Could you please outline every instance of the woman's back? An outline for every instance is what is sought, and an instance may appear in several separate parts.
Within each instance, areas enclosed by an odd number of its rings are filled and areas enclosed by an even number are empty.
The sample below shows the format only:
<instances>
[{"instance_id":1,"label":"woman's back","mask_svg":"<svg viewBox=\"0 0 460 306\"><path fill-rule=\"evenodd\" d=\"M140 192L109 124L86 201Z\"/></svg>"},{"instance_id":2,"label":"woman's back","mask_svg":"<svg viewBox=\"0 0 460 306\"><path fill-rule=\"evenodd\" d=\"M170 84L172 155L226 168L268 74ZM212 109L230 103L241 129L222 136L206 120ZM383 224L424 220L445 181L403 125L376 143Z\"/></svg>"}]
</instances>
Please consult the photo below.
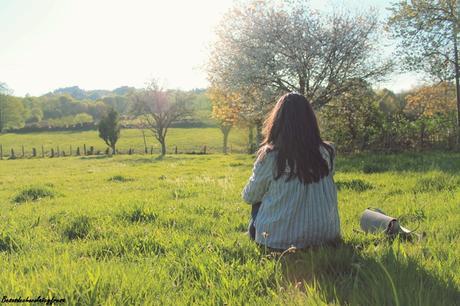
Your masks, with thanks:
<instances>
[{"instance_id":1,"label":"woman's back","mask_svg":"<svg viewBox=\"0 0 460 306\"><path fill-rule=\"evenodd\" d=\"M323 177L317 182L304 184L296 177L286 181L287 175L285 174L275 180L277 152L273 151L267 154L260 160L256 161L253 174L243 191L243 198L249 203L262 202L255 221L256 235L255 239L258 243L279 249L286 249L292 246L302 248L323 243L337 239L340 235L340 225L337 204L337 191L333 179L333 168L329 154L325 147L321 145L320 150L322 156L327 162L330 170L328 175Z\"/></svg>"}]
</instances>

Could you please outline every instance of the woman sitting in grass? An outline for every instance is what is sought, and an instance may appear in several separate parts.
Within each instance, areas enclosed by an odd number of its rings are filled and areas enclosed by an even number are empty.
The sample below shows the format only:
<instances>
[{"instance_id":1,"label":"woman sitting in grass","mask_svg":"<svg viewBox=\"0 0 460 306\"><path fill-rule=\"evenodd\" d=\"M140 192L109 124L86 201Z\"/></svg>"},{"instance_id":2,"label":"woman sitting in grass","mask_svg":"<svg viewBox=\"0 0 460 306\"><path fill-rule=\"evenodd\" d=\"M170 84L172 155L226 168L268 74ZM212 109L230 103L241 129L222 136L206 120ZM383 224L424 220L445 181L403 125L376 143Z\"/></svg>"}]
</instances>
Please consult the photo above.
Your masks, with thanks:
<instances>
[{"instance_id":1,"label":"woman sitting in grass","mask_svg":"<svg viewBox=\"0 0 460 306\"><path fill-rule=\"evenodd\" d=\"M334 151L332 145L322 141L316 117L310 104L304 96L297 93L288 93L281 97L265 122L264 131L265 138L258 152L258 156L254 166L252 175L242 193L243 199L252 205L252 218L249 230L249 234L257 243L270 248L283 250L292 247L300 248L338 241L340 237L340 225L337 204L337 191L333 179L334 165L333 167Z\"/></svg>"}]
</instances>

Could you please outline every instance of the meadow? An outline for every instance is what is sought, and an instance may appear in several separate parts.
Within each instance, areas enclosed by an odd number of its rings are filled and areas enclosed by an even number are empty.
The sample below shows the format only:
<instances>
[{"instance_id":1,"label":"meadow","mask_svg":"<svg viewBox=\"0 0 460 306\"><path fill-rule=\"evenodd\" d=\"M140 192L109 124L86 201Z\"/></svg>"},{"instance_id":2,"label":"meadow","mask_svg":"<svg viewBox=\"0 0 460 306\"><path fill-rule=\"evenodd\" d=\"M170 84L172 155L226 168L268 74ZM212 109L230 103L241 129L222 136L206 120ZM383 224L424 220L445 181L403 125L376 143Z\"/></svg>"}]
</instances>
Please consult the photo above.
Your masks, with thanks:
<instances>
[{"instance_id":1,"label":"meadow","mask_svg":"<svg viewBox=\"0 0 460 306\"><path fill-rule=\"evenodd\" d=\"M92 146L97 150L104 152L107 147L103 140L99 138L96 130L90 131L70 131L48 132L40 132L21 134L7 133L0 136L0 143L3 147L4 155L9 155L12 148L15 152L16 156L20 156L24 144L26 155L31 155L32 148L36 148L39 156L41 153L41 145L49 155L51 148L63 150L68 154L72 145L73 155L79 146L82 151L85 144L88 150ZM167 148L168 153L173 153L177 145L178 152L199 152L206 146L208 152L222 152L222 132L217 128L171 128L168 132L166 140ZM143 153L145 148L142 130L136 129L123 129L121 132L121 137L117 144L117 148L121 151L125 153L131 148L138 153ZM229 134L228 146L235 152L244 153L247 149L247 132L245 129L235 128ZM160 146L150 130L144 129L148 151L153 147L155 155L160 152Z\"/></svg>"},{"instance_id":2,"label":"meadow","mask_svg":"<svg viewBox=\"0 0 460 306\"><path fill-rule=\"evenodd\" d=\"M242 201L240 193L250 174L254 156L240 154L168 155L161 159L147 155L92 156L0 161L0 296L65 298L68 305L119 305L126 304L177 305L190 304L219 305L309 304L366 305L455 305L460 299L460 201L459 185L460 155L455 153L408 153L381 156L366 154L338 158L335 180L339 190L339 206L344 243L337 247L324 247L281 254L272 253L253 244L246 235L250 206ZM402 224L426 235L419 241L388 240L384 236L363 234L359 229L359 216L366 207L379 207L392 216L400 217Z\"/></svg>"}]
</instances>

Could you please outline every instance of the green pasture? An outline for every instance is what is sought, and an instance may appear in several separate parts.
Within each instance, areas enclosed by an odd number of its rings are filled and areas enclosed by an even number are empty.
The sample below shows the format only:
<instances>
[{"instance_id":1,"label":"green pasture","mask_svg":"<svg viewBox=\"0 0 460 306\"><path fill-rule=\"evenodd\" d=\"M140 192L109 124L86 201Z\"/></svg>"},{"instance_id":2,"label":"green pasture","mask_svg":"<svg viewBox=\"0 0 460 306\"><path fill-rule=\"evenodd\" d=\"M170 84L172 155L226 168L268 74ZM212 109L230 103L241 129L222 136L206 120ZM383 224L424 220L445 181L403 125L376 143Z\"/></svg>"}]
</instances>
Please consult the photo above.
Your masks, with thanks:
<instances>
[{"instance_id":1,"label":"green pasture","mask_svg":"<svg viewBox=\"0 0 460 306\"><path fill-rule=\"evenodd\" d=\"M245 234L250 207L241 200L240 193L250 174L254 156L245 155L168 155L161 160L148 155L96 156L49 159L0 160L0 296L65 298L68 305L126 305L130 304L175 305L203 304L208 305L320 305L324 304L351 305L455 305L460 299L460 184L460 154L428 153L379 156L375 155L361 155L338 159L335 180L339 188L339 205L344 244L338 247L318 248L283 254L273 254L251 243ZM390 241L379 235L365 235L359 231L359 216L366 207L379 207L389 214L400 218L404 225L426 235L421 241Z\"/></svg>"},{"instance_id":2,"label":"green pasture","mask_svg":"<svg viewBox=\"0 0 460 306\"><path fill-rule=\"evenodd\" d=\"M58 145L60 151L64 150L67 155L72 145L73 155L79 146L83 153L83 146L86 144L88 150L92 145L96 150L104 151L107 147L102 139L98 138L98 133L95 129L94 131L73 131L51 132L41 132L22 134L8 133L10 134L0 134L0 144L3 148L4 154L9 156L12 148L17 156L22 154L22 146L24 145L26 155L31 155L32 148L37 148L37 155L41 155L41 146L43 145L45 151L49 153L51 149L57 150ZM217 128L172 128L168 131L166 139L167 149L169 153L174 152L176 145L179 152L198 152L206 146L208 152L222 152L223 138L221 131ZM125 152L132 148L136 152L140 153L144 152L144 141L142 130L136 129L123 129L121 132L121 137L117 145L118 149ZM236 128L230 132L228 146L235 152L245 153L247 149L247 130ZM147 147L149 152L153 145L154 150L154 154L158 154L160 150L160 146L157 140L153 136L152 131L145 129Z\"/></svg>"}]
</instances>

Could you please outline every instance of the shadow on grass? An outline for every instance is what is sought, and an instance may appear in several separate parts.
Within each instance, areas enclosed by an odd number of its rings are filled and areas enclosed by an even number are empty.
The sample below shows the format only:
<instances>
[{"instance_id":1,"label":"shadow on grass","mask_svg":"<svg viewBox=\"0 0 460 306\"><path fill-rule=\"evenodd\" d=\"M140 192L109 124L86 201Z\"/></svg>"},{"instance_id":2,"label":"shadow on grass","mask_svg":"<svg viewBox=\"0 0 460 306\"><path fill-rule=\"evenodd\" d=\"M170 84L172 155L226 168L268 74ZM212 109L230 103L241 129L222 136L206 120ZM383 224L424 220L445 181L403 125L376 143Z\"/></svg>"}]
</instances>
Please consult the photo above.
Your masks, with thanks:
<instances>
[{"instance_id":1,"label":"shadow on grass","mask_svg":"<svg viewBox=\"0 0 460 306\"><path fill-rule=\"evenodd\" d=\"M91 160L108 159L113 157L106 155L91 155L89 156L83 156L79 158L82 160Z\"/></svg>"},{"instance_id":2,"label":"shadow on grass","mask_svg":"<svg viewBox=\"0 0 460 306\"><path fill-rule=\"evenodd\" d=\"M460 154L452 152L447 153L441 152L421 152L419 153L414 152L410 153L384 154L366 153L337 158L337 171L342 172L380 173L389 171L402 172L406 171L421 172L436 170L451 173L458 173L460 170Z\"/></svg>"},{"instance_id":3,"label":"shadow on grass","mask_svg":"<svg viewBox=\"0 0 460 306\"><path fill-rule=\"evenodd\" d=\"M136 165L137 164L143 164L154 163L165 160L174 160L170 157L159 155L160 156L145 157L141 157L133 159L124 159L122 162L126 164Z\"/></svg>"},{"instance_id":4,"label":"shadow on grass","mask_svg":"<svg viewBox=\"0 0 460 306\"><path fill-rule=\"evenodd\" d=\"M279 261L284 280L298 288L308 291L308 287L314 287L328 303L334 303L352 305L455 305L460 299L460 292L451 278L447 280L441 279L432 272L427 270L411 257L397 252L390 245L385 253L379 254L377 258L367 255L363 255L357 248L350 244L343 244L336 247L321 247L300 251L280 257Z\"/></svg>"}]
</instances>

